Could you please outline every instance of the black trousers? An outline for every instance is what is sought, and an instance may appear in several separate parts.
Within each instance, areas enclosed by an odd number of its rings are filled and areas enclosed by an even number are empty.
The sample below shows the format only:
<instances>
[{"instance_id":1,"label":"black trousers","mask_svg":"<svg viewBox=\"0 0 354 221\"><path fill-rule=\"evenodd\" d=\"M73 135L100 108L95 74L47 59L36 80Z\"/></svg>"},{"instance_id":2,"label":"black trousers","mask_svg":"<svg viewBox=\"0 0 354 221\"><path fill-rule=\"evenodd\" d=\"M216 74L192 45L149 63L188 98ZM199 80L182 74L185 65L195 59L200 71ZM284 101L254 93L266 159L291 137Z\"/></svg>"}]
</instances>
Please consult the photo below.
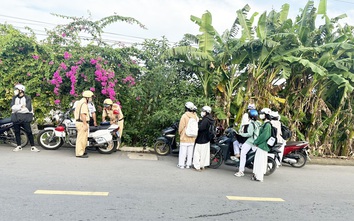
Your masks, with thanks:
<instances>
[{"instance_id":1,"label":"black trousers","mask_svg":"<svg viewBox=\"0 0 354 221\"><path fill-rule=\"evenodd\" d=\"M16 140L17 146L21 146L21 140L20 131L21 125L25 131L27 135L31 146L34 146L34 139L31 128L30 122L21 122L23 123L18 123L14 124L14 128Z\"/></svg>"}]
</instances>

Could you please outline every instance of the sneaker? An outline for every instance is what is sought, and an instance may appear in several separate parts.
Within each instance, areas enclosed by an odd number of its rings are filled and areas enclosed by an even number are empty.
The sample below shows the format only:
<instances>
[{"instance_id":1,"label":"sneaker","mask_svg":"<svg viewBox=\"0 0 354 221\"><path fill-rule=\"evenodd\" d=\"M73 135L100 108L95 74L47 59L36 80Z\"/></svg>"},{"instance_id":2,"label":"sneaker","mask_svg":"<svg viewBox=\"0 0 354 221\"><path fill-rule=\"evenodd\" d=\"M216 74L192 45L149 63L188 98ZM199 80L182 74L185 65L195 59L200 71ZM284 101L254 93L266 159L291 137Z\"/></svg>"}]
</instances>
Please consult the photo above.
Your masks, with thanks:
<instances>
[{"instance_id":1,"label":"sneaker","mask_svg":"<svg viewBox=\"0 0 354 221\"><path fill-rule=\"evenodd\" d=\"M201 172L201 169L196 168L194 169L198 172Z\"/></svg>"},{"instance_id":2,"label":"sneaker","mask_svg":"<svg viewBox=\"0 0 354 221\"><path fill-rule=\"evenodd\" d=\"M184 166L177 165L178 168L183 169L184 169Z\"/></svg>"},{"instance_id":3,"label":"sneaker","mask_svg":"<svg viewBox=\"0 0 354 221\"><path fill-rule=\"evenodd\" d=\"M240 171L236 173L235 172L234 176L239 177L243 177L244 175L245 174L241 171Z\"/></svg>"},{"instance_id":4,"label":"sneaker","mask_svg":"<svg viewBox=\"0 0 354 221\"><path fill-rule=\"evenodd\" d=\"M40 152L40 150L34 146L32 146L31 149L32 152Z\"/></svg>"},{"instance_id":5,"label":"sneaker","mask_svg":"<svg viewBox=\"0 0 354 221\"><path fill-rule=\"evenodd\" d=\"M187 164L186 169L190 169L190 165L189 167Z\"/></svg>"},{"instance_id":6,"label":"sneaker","mask_svg":"<svg viewBox=\"0 0 354 221\"><path fill-rule=\"evenodd\" d=\"M22 147L20 146L18 146L12 150L15 152L17 152L22 150Z\"/></svg>"}]
</instances>

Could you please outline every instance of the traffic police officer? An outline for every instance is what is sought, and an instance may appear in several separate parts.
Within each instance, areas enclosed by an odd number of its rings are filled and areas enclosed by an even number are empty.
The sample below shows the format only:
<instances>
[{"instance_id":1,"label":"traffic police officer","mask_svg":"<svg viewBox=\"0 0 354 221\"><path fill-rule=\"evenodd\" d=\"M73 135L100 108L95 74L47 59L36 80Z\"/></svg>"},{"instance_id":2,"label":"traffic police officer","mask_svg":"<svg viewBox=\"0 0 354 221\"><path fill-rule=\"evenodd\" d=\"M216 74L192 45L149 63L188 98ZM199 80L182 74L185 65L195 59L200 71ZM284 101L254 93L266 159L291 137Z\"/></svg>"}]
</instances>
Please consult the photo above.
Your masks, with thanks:
<instances>
[{"instance_id":1,"label":"traffic police officer","mask_svg":"<svg viewBox=\"0 0 354 221\"><path fill-rule=\"evenodd\" d=\"M92 100L93 92L88 90L82 93L83 98L77 103L74 114L76 122L77 133L76 146L75 153L76 151L76 157L87 158L88 158L88 156L85 152L86 147L87 145L89 129L89 125L88 123L90 119L89 114L88 103L93 101Z\"/></svg>"},{"instance_id":2,"label":"traffic police officer","mask_svg":"<svg viewBox=\"0 0 354 221\"><path fill-rule=\"evenodd\" d=\"M120 138L122 137L123 128L124 124L124 116L122 111L121 110L120 106L116 103L113 104L113 101L110 99L105 99L104 102L104 109L102 115L102 121L105 122L106 122L106 117L109 117L110 121L110 124L114 124L119 126L119 130ZM117 151L119 147L118 145L117 149Z\"/></svg>"}]
</instances>

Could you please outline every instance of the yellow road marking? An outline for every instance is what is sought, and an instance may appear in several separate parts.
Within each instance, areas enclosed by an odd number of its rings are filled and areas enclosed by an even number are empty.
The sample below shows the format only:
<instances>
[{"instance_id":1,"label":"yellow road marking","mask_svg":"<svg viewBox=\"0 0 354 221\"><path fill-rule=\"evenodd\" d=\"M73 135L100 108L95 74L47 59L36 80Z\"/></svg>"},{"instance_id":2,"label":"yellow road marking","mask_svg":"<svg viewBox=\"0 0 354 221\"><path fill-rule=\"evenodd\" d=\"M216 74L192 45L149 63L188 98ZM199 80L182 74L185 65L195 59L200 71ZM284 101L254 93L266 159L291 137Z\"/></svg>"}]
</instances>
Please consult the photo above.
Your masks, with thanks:
<instances>
[{"instance_id":1,"label":"yellow road marking","mask_svg":"<svg viewBox=\"0 0 354 221\"><path fill-rule=\"evenodd\" d=\"M226 196L229 200L233 200L246 201L265 201L280 202L284 202L284 200L280 198L272 198L256 197L249 197L233 196Z\"/></svg>"},{"instance_id":2,"label":"yellow road marking","mask_svg":"<svg viewBox=\"0 0 354 221\"><path fill-rule=\"evenodd\" d=\"M97 192L79 191L69 191L51 190L37 190L33 193L35 194L39 194L56 195L77 195L94 196L108 196L109 192Z\"/></svg>"}]
</instances>

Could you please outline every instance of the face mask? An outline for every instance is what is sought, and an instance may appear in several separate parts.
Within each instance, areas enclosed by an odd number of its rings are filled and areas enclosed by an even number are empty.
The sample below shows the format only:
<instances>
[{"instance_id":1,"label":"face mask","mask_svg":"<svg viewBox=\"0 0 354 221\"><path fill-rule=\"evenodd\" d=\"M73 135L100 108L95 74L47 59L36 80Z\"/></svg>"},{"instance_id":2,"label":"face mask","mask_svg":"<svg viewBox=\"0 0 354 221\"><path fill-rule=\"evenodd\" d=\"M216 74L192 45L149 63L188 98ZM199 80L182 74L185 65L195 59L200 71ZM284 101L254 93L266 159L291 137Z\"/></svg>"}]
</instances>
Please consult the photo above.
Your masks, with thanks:
<instances>
[{"instance_id":1,"label":"face mask","mask_svg":"<svg viewBox=\"0 0 354 221\"><path fill-rule=\"evenodd\" d=\"M16 97L19 93L19 90L17 89L14 90L14 94Z\"/></svg>"},{"instance_id":2,"label":"face mask","mask_svg":"<svg viewBox=\"0 0 354 221\"><path fill-rule=\"evenodd\" d=\"M261 114L259 115L260 119L263 119L261 120L265 119L265 114Z\"/></svg>"},{"instance_id":3,"label":"face mask","mask_svg":"<svg viewBox=\"0 0 354 221\"><path fill-rule=\"evenodd\" d=\"M207 114L205 112L201 112L201 116L203 117Z\"/></svg>"}]
</instances>

